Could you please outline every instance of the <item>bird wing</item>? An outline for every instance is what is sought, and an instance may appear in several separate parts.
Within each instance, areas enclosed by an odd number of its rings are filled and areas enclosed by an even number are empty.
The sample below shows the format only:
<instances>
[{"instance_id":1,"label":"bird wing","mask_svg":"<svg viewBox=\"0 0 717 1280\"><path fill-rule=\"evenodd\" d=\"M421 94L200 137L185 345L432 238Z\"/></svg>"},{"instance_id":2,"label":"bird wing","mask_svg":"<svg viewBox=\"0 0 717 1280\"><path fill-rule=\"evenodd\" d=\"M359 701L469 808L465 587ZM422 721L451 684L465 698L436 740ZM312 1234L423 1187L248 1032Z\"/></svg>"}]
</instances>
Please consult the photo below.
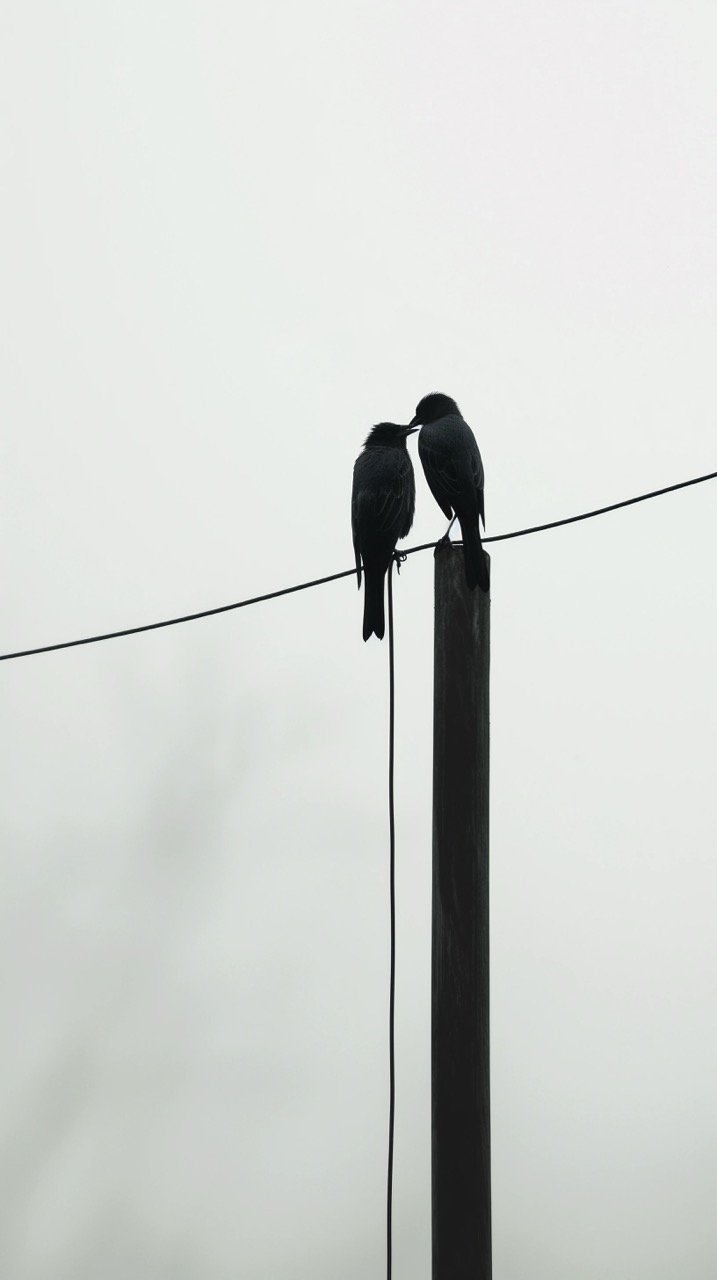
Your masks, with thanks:
<instances>
[{"instance_id":1,"label":"bird wing","mask_svg":"<svg viewBox=\"0 0 717 1280\"><path fill-rule=\"evenodd\" d=\"M411 526L415 501L415 483L412 465L407 454L401 463L385 481L378 490L375 497L375 526L377 530L393 534L397 538L407 534Z\"/></svg>"},{"instance_id":2,"label":"bird wing","mask_svg":"<svg viewBox=\"0 0 717 1280\"><path fill-rule=\"evenodd\" d=\"M479 452L471 453L471 468L478 499L478 511L485 530L484 489L484 475L482 462Z\"/></svg>"},{"instance_id":3,"label":"bird wing","mask_svg":"<svg viewBox=\"0 0 717 1280\"><path fill-rule=\"evenodd\" d=\"M356 461L352 494L352 530L357 576L360 585L362 568L365 573L369 567L385 573L398 538L406 536L411 527L415 504L415 482L412 464L406 450L402 457L399 450L373 448L363 452Z\"/></svg>"},{"instance_id":4,"label":"bird wing","mask_svg":"<svg viewBox=\"0 0 717 1280\"><path fill-rule=\"evenodd\" d=\"M358 587L360 590L362 578L362 569L360 552L355 527L353 530L353 546L354 548Z\"/></svg>"},{"instance_id":5,"label":"bird wing","mask_svg":"<svg viewBox=\"0 0 717 1280\"><path fill-rule=\"evenodd\" d=\"M401 505L402 520L398 532L398 538L406 537L412 526L415 510L416 490L414 468L407 452L403 460L404 480L402 492Z\"/></svg>"},{"instance_id":6,"label":"bird wing","mask_svg":"<svg viewBox=\"0 0 717 1280\"><path fill-rule=\"evenodd\" d=\"M443 450L434 448L419 437L419 453L428 485L434 498L448 520L453 516L452 499L459 490L458 477L453 458Z\"/></svg>"},{"instance_id":7,"label":"bird wing","mask_svg":"<svg viewBox=\"0 0 717 1280\"><path fill-rule=\"evenodd\" d=\"M358 517L359 509L359 490L357 482L357 466L355 465L354 469L352 490L351 507L351 515L352 537L356 567L358 587L360 591L362 577L362 569L358 528L359 521Z\"/></svg>"},{"instance_id":8,"label":"bird wing","mask_svg":"<svg viewBox=\"0 0 717 1280\"><path fill-rule=\"evenodd\" d=\"M450 519L454 511L460 516L467 514L466 503L484 520L483 469L481 457L469 427L464 422L460 421L460 433L457 437L452 419L445 419L447 429L435 434L424 427L419 437L419 452L430 489L446 517Z\"/></svg>"}]
</instances>

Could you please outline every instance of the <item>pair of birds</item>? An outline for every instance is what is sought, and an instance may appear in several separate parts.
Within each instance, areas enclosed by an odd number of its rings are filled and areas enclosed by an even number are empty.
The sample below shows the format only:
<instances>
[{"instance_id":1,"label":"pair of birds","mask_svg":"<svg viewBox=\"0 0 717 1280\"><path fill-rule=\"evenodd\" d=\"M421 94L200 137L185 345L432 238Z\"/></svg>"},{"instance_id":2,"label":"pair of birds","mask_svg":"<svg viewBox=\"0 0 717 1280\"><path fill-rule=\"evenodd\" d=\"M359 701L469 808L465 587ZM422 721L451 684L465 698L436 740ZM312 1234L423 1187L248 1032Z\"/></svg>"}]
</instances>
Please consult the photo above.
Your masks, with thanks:
<instances>
[{"instance_id":1,"label":"pair of birds","mask_svg":"<svg viewBox=\"0 0 717 1280\"><path fill-rule=\"evenodd\" d=\"M453 398L434 392L419 401L414 418L407 426L383 422L373 427L354 466L352 497L352 530L359 589L363 567L365 578L363 640L374 634L380 639L384 637L384 581L398 541L410 532L415 508L415 478L406 443L409 435L420 429L418 448L428 485L437 503L451 523L457 518L461 528L467 586L489 590L488 564L481 542L479 520L484 521L484 474L480 453L474 436Z\"/></svg>"}]
</instances>

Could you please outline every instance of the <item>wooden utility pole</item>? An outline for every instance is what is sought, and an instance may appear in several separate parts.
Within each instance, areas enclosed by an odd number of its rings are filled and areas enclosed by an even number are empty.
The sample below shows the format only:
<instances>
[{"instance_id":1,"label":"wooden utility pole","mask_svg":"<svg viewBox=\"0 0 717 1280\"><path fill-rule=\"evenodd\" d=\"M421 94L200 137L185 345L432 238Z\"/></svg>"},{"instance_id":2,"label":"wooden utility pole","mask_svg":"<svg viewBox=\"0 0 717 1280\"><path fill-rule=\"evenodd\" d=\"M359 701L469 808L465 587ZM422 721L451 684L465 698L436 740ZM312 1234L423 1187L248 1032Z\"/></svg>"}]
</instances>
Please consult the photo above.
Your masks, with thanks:
<instances>
[{"instance_id":1,"label":"wooden utility pole","mask_svg":"<svg viewBox=\"0 0 717 1280\"><path fill-rule=\"evenodd\" d=\"M491 1203L489 1057L489 906L488 873L490 596L466 586L462 547L449 544L437 547L435 561L434 741L432 939L432 1226L433 1280L491 1280Z\"/></svg>"}]
</instances>

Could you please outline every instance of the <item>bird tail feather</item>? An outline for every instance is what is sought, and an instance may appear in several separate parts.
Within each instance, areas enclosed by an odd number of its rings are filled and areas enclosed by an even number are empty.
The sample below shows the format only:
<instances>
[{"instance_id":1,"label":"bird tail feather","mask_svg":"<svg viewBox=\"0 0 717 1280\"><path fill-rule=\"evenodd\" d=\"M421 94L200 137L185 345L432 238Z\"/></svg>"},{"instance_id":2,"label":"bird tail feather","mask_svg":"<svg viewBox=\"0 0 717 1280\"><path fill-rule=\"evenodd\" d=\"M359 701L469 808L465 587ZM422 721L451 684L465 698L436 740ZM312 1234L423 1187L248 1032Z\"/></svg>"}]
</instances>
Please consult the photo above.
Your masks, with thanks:
<instances>
[{"instance_id":1,"label":"bird tail feather","mask_svg":"<svg viewBox=\"0 0 717 1280\"><path fill-rule=\"evenodd\" d=\"M462 528L465 572L467 584L470 589L474 589L477 584L483 592L489 591L489 575L488 564L482 544L477 523L475 526Z\"/></svg>"},{"instance_id":2,"label":"bird tail feather","mask_svg":"<svg viewBox=\"0 0 717 1280\"><path fill-rule=\"evenodd\" d=\"M365 642L374 633L379 640L384 637L385 627L384 604L384 575L380 573L368 573L364 565L365 593L363 628L363 638Z\"/></svg>"}]
</instances>

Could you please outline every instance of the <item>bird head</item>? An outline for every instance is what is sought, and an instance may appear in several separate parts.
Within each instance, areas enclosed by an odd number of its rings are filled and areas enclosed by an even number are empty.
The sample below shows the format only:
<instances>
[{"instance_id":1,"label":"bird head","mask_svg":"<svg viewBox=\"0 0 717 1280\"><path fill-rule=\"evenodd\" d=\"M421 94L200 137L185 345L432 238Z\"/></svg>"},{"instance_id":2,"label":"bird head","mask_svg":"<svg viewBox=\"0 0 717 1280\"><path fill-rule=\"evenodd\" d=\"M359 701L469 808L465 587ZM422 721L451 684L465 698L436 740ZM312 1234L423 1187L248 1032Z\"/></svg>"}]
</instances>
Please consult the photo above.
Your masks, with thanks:
<instances>
[{"instance_id":1,"label":"bird head","mask_svg":"<svg viewBox=\"0 0 717 1280\"><path fill-rule=\"evenodd\" d=\"M411 425L401 425L388 422L383 422L374 426L365 441L365 447L386 446L399 447L404 445L408 435L417 430L417 426Z\"/></svg>"},{"instance_id":2,"label":"bird head","mask_svg":"<svg viewBox=\"0 0 717 1280\"><path fill-rule=\"evenodd\" d=\"M442 393L432 393L423 397L417 405L415 414L410 426L423 425L437 420L442 417L452 414L460 415L460 411L454 399Z\"/></svg>"}]
</instances>

